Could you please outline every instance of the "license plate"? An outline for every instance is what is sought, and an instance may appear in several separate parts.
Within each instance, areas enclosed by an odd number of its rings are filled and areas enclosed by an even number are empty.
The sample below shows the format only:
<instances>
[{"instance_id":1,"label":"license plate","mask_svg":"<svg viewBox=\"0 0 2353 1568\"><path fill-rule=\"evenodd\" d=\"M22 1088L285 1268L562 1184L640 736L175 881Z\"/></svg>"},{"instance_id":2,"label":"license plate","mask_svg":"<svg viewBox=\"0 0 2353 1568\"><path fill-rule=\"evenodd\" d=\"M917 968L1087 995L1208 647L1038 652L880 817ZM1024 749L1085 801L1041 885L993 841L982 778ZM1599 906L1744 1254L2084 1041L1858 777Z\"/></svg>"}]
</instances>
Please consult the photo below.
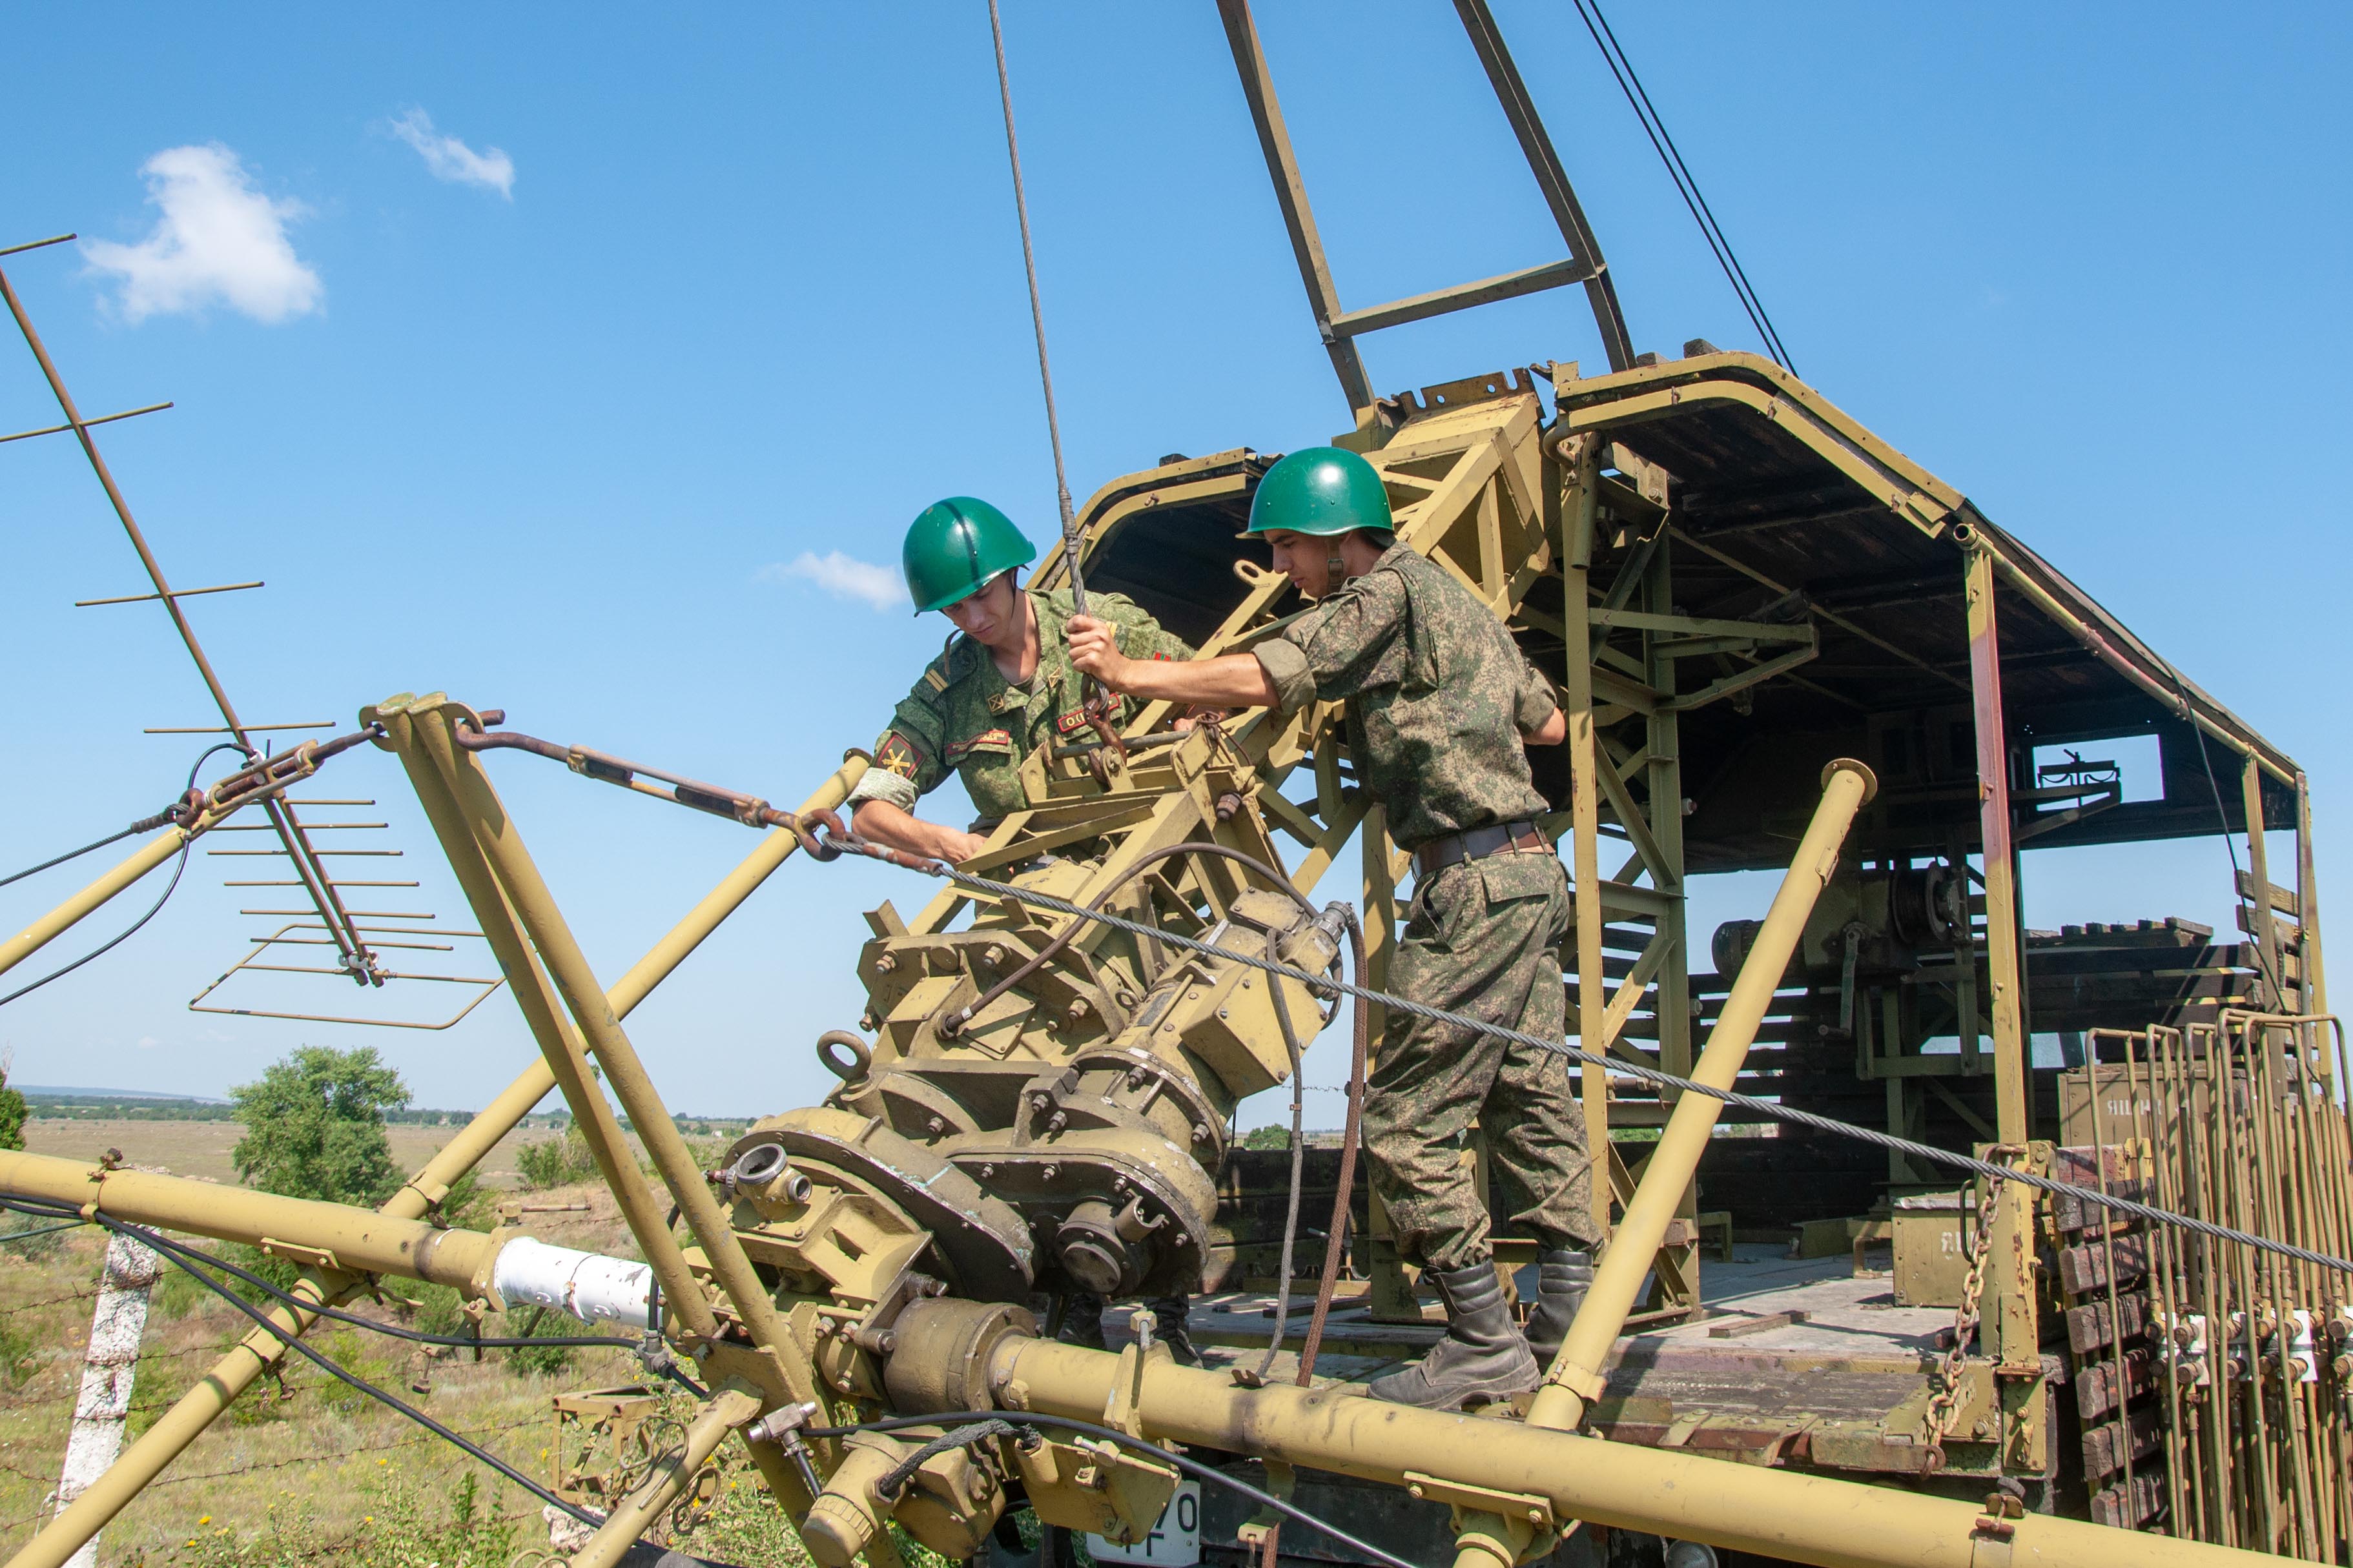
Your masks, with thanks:
<instances>
[{"instance_id":1,"label":"license plate","mask_svg":"<svg viewBox=\"0 0 2353 1568\"><path fill-rule=\"evenodd\" d=\"M1151 1568L1193 1568L1200 1563L1200 1516L1201 1487L1198 1481L1181 1480L1154 1526L1142 1542L1128 1545L1116 1544L1097 1534L1086 1535L1087 1548L1099 1563L1147 1565Z\"/></svg>"}]
</instances>

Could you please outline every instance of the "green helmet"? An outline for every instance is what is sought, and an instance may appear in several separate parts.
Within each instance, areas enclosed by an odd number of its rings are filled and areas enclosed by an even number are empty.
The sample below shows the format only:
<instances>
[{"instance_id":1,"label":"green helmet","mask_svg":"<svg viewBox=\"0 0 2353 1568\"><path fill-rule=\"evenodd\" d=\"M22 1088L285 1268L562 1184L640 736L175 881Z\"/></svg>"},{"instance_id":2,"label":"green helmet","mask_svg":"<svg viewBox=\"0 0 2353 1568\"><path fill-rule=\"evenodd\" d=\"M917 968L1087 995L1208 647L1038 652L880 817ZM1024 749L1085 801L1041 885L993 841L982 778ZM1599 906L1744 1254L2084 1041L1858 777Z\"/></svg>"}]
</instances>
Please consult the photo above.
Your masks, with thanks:
<instances>
[{"instance_id":1,"label":"green helmet","mask_svg":"<svg viewBox=\"0 0 2353 1568\"><path fill-rule=\"evenodd\" d=\"M1253 534L1280 530L1313 536L1336 535L1358 529L1395 531L1385 486L1373 467L1358 454L1331 446L1294 451L1275 463L1261 479L1252 501L1247 532Z\"/></svg>"},{"instance_id":2,"label":"green helmet","mask_svg":"<svg viewBox=\"0 0 2353 1568\"><path fill-rule=\"evenodd\" d=\"M902 567L917 614L944 609L968 597L998 574L1036 560L1036 548L999 510L987 502L968 497L950 497L924 510L909 527L902 549Z\"/></svg>"}]
</instances>

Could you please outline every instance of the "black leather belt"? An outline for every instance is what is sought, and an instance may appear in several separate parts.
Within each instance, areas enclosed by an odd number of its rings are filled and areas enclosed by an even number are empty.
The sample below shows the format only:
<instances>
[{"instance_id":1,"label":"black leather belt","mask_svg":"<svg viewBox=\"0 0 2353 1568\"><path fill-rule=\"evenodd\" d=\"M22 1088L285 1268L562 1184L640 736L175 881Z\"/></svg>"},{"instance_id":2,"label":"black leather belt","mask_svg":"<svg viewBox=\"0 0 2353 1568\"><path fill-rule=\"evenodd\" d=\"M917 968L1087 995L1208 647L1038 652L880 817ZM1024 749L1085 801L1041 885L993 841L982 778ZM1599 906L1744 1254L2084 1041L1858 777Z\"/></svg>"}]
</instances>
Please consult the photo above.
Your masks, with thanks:
<instances>
[{"instance_id":1,"label":"black leather belt","mask_svg":"<svg viewBox=\"0 0 2353 1568\"><path fill-rule=\"evenodd\" d=\"M1466 859L1479 858L1504 851L1551 852L1552 847L1533 820L1519 820L1444 836L1419 847L1413 855L1417 875L1426 879L1451 866Z\"/></svg>"}]
</instances>

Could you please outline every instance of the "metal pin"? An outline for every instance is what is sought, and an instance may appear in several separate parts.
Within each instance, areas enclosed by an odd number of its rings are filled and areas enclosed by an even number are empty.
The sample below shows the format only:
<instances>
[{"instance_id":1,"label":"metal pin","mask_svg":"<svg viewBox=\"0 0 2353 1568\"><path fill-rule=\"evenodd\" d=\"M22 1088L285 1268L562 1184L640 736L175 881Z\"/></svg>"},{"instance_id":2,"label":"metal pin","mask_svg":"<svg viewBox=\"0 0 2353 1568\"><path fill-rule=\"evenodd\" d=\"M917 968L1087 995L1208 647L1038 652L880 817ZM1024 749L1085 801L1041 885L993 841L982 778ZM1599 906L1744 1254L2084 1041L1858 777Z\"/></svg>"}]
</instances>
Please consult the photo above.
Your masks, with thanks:
<instances>
[{"instance_id":1,"label":"metal pin","mask_svg":"<svg viewBox=\"0 0 2353 1568\"><path fill-rule=\"evenodd\" d=\"M332 722L307 722L274 724L247 724L240 727L245 733L271 731L314 730L330 730L337 727ZM210 734L235 733L227 726L203 727L158 727L143 729L142 732L149 734Z\"/></svg>"},{"instance_id":2,"label":"metal pin","mask_svg":"<svg viewBox=\"0 0 2353 1568\"><path fill-rule=\"evenodd\" d=\"M174 598L259 588L266 586L264 581L255 581L172 591L170 597ZM151 593L75 602L75 607L90 607L99 605L153 601L165 596L160 594ZM267 728L270 726L248 726L248 729ZM157 405L165 408L170 405Z\"/></svg>"},{"instance_id":3,"label":"metal pin","mask_svg":"<svg viewBox=\"0 0 2353 1568\"><path fill-rule=\"evenodd\" d=\"M11 442L42 436L88 428L170 408L174 405L169 401L155 405L127 410L93 418L22 431L0 437L0 443Z\"/></svg>"}]
</instances>

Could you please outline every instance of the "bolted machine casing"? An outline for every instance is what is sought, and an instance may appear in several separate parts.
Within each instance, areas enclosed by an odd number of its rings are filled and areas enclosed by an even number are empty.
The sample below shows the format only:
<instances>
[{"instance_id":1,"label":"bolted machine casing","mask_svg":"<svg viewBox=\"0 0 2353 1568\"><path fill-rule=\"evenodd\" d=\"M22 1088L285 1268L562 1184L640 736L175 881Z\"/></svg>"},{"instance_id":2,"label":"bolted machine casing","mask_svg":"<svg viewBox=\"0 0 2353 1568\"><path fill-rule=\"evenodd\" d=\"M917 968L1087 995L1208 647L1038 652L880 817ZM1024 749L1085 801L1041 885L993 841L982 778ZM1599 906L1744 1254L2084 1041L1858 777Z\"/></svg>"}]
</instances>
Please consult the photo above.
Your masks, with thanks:
<instances>
[{"instance_id":1,"label":"bolted machine casing","mask_svg":"<svg viewBox=\"0 0 2353 1568\"><path fill-rule=\"evenodd\" d=\"M1284 1080L1291 1069L1286 1035L1303 1046L1324 1024L1324 1005L1303 984L1211 955L1166 951L1149 938L1117 932L1088 951L1019 907L985 910L968 929L923 936L900 931L886 909L860 960L876 1043L836 1032L819 1048L843 1081L823 1104L758 1122L728 1153L726 1169L765 1178L735 1183L739 1226L770 1241L766 1260L812 1292L843 1285L818 1244L836 1225L824 1213L896 1211L903 1238L928 1231L935 1248L926 1265L965 1298L1018 1301L1035 1289L1083 1289L1108 1296L1193 1289L1200 1284L1231 1111L1239 1100ZM1191 872L1164 860L1185 878L1136 879L1121 912L1241 952L1324 973L1339 955L1339 931L1295 896L1248 886L1193 907ZM1092 866L1051 858L1014 879L1053 894L1078 888ZM797 1198L768 1173L771 1163L803 1177Z\"/></svg>"}]
</instances>

